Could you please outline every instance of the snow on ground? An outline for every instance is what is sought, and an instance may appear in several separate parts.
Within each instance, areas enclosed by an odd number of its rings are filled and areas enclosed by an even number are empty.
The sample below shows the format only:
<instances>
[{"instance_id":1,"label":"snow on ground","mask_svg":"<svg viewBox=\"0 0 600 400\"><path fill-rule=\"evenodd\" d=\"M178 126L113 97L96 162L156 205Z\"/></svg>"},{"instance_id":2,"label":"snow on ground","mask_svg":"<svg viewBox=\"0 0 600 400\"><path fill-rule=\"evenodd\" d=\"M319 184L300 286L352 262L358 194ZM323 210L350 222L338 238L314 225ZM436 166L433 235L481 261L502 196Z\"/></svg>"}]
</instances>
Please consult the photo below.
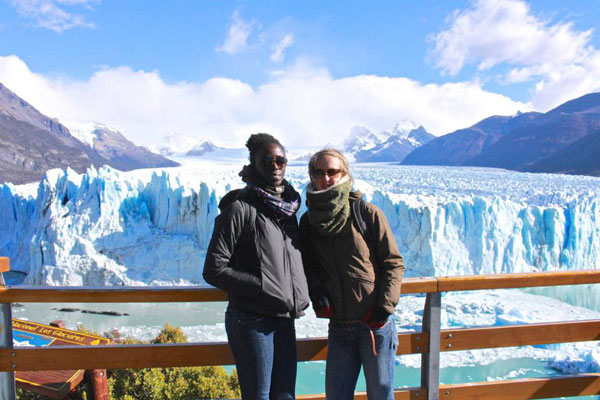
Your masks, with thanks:
<instances>
[{"instance_id":1,"label":"snow on ground","mask_svg":"<svg viewBox=\"0 0 600 400\"><path fill-rule=\"evenodd\" d=\"M516 290L497 290L493 291L449 293L442 296L442 329L447 329L580 320L600 319L600 313L585 308L572 306L557 300L542 296L529 294ZM562 373L593 372L600 372L600 348L597 342L558 344L448 352L443 352L440 358L441 368L487 365L497 361L524 358L531 358L548 362L548 366ZM424 296L407 295L402 297L396 309L395 322L400 333L421 330L424 300ZM192 342L227 342L223 321L209 324L180 326ZM312 309L308 309L305 316L296 321L297 338L326 337L328 320L316 318ZM122 335L149 340L158 334L163 326L131 325L117 328ZM421 360L419 355L402 355L397 357L397 364L419 369Z\"/></svg>"}]
</instances>

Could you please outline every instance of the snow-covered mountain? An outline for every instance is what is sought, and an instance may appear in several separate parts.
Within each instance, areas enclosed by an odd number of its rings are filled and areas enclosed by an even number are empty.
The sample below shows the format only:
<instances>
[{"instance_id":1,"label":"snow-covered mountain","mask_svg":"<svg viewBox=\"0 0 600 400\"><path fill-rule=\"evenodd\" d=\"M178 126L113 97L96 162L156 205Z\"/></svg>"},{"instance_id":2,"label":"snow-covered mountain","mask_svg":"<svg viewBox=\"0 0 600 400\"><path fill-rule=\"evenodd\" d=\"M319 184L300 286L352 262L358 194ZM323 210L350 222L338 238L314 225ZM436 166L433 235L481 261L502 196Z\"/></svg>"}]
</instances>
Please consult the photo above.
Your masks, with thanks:
<instances>
[{"instance_id":1,"label":"snow-covered mountain","mask_svg":"<svg viewBox=\"0 0 600 400\"><path fill-rule=\"evenodd\" d=\"M200 145L205 142L210 142L209 140L185 135L181 135L175 132L173 132L164 136L160 143L157 145L149 147L152 150L164 156L183 156L195 147Z\"/></svg>"},{"instance_id":2,"label":"snow-covered mountain","mask_svg":"<svg viewBox=\"0 0 600 400\"><path fill-rule=\"evenodd\" d=\"M347 153L354 154L360 151L363 151L371 149L381 144L389 135L384 136L382 135L379 136L364 127L356 126L351 129L349 134L342 144L341 149Z\"/></svg>"},{"instance_id":3,"label":"snow-covered mountain","mask_svg":"<svg viewBox=\"0 0 600 400\"><path fill-rule=\"evenodd\" d=\"M189 156L202 156L208 153L214 152L216 150L220 148L216 146L211 142L212 141L207 140L195 146L188 151L187 151L186 155Z\"/></svg>"},{"instance_id":4,"label":"snow-covered mountain","mask_svg":"<svg viewBox=\"0 0 600 400\"><path fill-rule=\"evenodd\" d=\"M421 125L402 129L398 123L392 131L382 131L377 134L365 127L356 126L351 129L349 135L340 143L332 146L343 151L350 161L369 162L398 162L403 160L406 155L436 137L429 133ZM165 156L186 157L200 157L206 160L217 160L225 158L232 159L241 159L247 157L247 150L243 148L227 148L216 146L211 140L172 133L165 136L162 141L151 149ZM321 145L311 146L298 146L286 148L288 158L293 161L307 161L314 152L331 145L323 143Z\"/></svg>"},{"instance_id":5,"label":"snow-covered mountain","mask_svg":"<svg viewBox=\"0 0 600 400\"><path fill-rule=\"evenodd\" d=\"M154 153L142 146L137 146L125 138L122 133L116 129L101 123L88 122L86 123L70 122L66 121L65 124L69 129L72 135L80 141L88 146L97 154L106 160L110 166L124 171L128 171L133 169L151 167L173 167L179 164L160 155Z\"/></svg>"},{"instance_id":6,"label":"snow-covered mountain","mask_svg":"<svg viewBox=\"0 0 600 400\"><path fill-rule=\"evenodd\" d=\"M91 165L97 166L108 165L124 170L149 167L174 166L178 164L150 152L145 148L136 146L115 130L93 124L74 124L78 134L72 135L68 127L57 120L47 117L0 83L0 183L5 181L19 183L39 181L46 170L54 168L71 168L82 173Z\"/></svg>"},{"instance_id":7,"label":"snow-covered mountain","mask_svg":"<svg viewBox=\"0 0 600 400\"><path fill-rule=\"evenodd\" d=\"M421 125L417 128L409 131L399 131L395 129L389 137L383 142L370 149L364 149L355 153L355 160L362 162L400 162L415 149L427 143L436 137L429 133Z\"/></svg>"},{"instance_id":8,"label":"snow-covered mountain","mask_svg":"<svg viewBox=\"0 0 600 400\"><path fill-rule=\"evenodd\" d=\"M600 133L600 93L591 93L569 101L545 113L532 112L522 113L512 116L495 116L489 117L472 126L439 137L411 153L402 163L409 165L456 165L504 168L523 171L583 174L596 175L600 174L600 157L596 157L599 147L597 138L589 137ZM587 153L583 161L580 155L580 149Z\"/></svg>"},{"instance_id":9,"label":"snow-covered mountain","mask_svg":"<svg viewBox=\"0 0 600 400\"><path fill-rule=\"evenodd\" d=\"M426 131L422 126L407 128L401 128L397 124L392 131L383 131L377 134L364 127L356 127L352 128L350 133L340 148L353 160L361 162L400 162L411 152L415 149L431 141L435 136Z\"/></svg>"},{"instance_id":10,"label":"snow-covered mountain","mask_svg":"<svg viewBox=\"0 0 600 400\"><path fill-rule=\"evenodd\" d=\"M237 161L247 159L248 155L247 149L243 148L226 148L215 145L211 140L200 137L181 135L174 132L164 136L159 144L151 147L152 150L165 156L169 156L181 159L185 162L185 158L200 158L204 160L211 160L217 162L237 160Z\"/></svg>"},{"instance_id":11,"label":"snow-covered mountain","mask_svg":"<svg viewBox=\"0 0 600 400\"><path fill-rule=\"evenodd\" d=\"M37 285L93 285L202 284L201 271L219 200L229 189L242 186L238 173L243 162L232 164L207 162L192 158L193 163L179 168L122 172L110 168L92 169L86 174L59 170L50 171L38 186L5 184L0 187L0 254L11 258L11 268L28 274L26 282ZM600 266L600 178L520 173L490 169L439 167L373 166L356 164L353 168L357 187L386 214L406 263L408 276L455 275L596 268ZM302 193L307 182L306 165L290 165L286 176Z\"/></svg>"}]
</instances>

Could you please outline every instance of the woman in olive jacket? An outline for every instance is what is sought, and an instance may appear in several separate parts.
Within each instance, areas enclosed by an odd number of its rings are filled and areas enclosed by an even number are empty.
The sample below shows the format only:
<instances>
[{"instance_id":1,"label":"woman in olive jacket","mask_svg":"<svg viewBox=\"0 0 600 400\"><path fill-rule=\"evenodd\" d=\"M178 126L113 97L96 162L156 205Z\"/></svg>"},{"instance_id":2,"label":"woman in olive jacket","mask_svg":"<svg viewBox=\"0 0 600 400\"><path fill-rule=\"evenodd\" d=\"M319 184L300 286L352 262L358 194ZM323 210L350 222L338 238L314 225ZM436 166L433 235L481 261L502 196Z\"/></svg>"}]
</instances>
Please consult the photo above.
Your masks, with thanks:
<instances>
[{"instance_id":1,"label":"woman in olive jacket","mask_svg":"<svg viewBox=\"0 0 600 400\"><path fill-rule=\"evenodd\" d=\"M283 147L275 138L267 134L251 135L246 145L250 151L250 164L244 167L240 174L247 188L228 193L220 202L221 213L216 219L213 234L207 252L203 274L205 281L228 292L229 302L225 317L226 331L237 369L243 400L262 400L273 399L290 400L295 398L296 362L296 343L294 319L300 317L308 306L308 291L302 263L298 225L295 215L300 203L300 196L284 178L287 161Z\"/></svg>"},{"instance_id":2,"label":"woman in olive jacket","mask_svg":"<svg viewBox=\"0 0 600 400\"><path fill-rule=\"evenodd\" d=\"M361 217L369 228L363 233L356 223L353 202L362 201L360 192L352 191L352 180L346 158L337 150L326 149L315 153L309 163L309 173L311 181L307 189L307 202L308 210L301 218L300 227L304 245L303 258L305 272L308 280L310 295L317 317L330 318L326 372L326 399L337 400L353 399L357 379L362 365L365 375L368 399L376 400L393 399L393 383L395 354L397 346L397 335L394 321L391 317L399 298L404 265L392 232L382 211L371 203L366 203ZM365 233L373 237L364 237Z\"/></svg>"}]
</instances>

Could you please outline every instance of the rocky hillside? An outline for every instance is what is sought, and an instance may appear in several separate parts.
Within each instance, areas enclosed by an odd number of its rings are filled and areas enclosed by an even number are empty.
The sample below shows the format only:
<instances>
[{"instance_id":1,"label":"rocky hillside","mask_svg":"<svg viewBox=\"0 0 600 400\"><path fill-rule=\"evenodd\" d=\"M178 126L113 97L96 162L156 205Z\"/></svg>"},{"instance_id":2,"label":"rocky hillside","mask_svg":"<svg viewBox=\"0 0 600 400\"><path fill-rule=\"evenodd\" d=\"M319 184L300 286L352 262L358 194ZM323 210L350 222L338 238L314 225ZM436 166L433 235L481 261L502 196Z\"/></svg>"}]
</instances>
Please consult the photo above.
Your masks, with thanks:
<instances>
[{"instance_id":1,"label":"rocky hillside","mask_svg":"<svg viewBox=\"0 0 600 400\"><path fill-rule=\"evenodd\" d=\"M494 116L486 119L470 127L442 136L415 150L404 159L403 164L428 165L456 165L494 167L525 171L593 174L592 162L590 169L584 168L575 170L567 165L559 168L559 164L566 164L580 161L575 150L588 151L580 143L588 143L586 138L600 131L600 93L592 93L570 101L546 113L523 113L512 117ZM559 160L561 155L571 154L568 159ZM590 144L595 141L590 137Z\"/></svg>"},{"instance_id":2,"label":"rocky hillside","mask_svg":"<svg viewBox=\"0 0 600 400\"><path fill-rule=\"evenodd\" d=\"M55 120L44 115L0 83L0 182L25 183L39 180L48 169L69 167L79 172L84 172L90 166L109 165L120 170L130 170L140 168L177 166L178 164L161 156L157 155L142 147L136 146L116 131L98 130L91 145L83 142L72 135L67 127Z\"/></svg>"}]
</instances>

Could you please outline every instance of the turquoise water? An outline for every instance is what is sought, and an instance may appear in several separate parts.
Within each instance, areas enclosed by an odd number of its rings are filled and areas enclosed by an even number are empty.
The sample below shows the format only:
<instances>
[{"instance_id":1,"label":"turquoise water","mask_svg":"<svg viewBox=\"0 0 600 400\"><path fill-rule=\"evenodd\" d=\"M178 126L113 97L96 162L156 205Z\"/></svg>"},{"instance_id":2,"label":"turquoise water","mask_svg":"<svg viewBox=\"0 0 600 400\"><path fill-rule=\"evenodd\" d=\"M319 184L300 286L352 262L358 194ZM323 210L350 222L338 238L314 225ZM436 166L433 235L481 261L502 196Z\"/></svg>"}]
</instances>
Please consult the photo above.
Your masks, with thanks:
<instances>
[{"instance_id":1,"label":"turquoise water","mask_svg":"<svg viewBox=\"0 0 600 400\"><path fill-rule=\"evenodd\" d=\"M167 321L173 325L185 327L197 325L200 321L204 324L222 324L226 304L222 302L217 303L178 303L102 304L54 304L32 303L13 308L13 317L23 318L42 323L48 323L55 319L64 319L67 328L74 329L80 323L90 330L101 333L109 331L114 327L120 330L138 326L140 332L147 331L148 327L160 327ZM491 361L485 365L474 365L442 368L440 372L440 382L444 384L474 382L519 378L527 378L559 375L558 371L548 368L545 361L531 358L518 358L506 360ZM600 285L580 285L576 286L534 288L524 290L526 292L555 298L570 304L600 311ZM323 393L325 389L325 361L298 363L297 394ZM394 382L395 387L405 387L420 386L420 369L397 364ZM87 309L99 311L115 311L130 314L126 316L110 316L58 311L63 307ZM358 379L356 391L366 391L362 372ZM572 399L600 399L600 396L585 396ZM12 276L6 276L7 284L15 283ZM21 278L15 275L14 279Z\"/></svg>"},{"instance_id":2,"label":"turquoise water","mask_svg":"<svg viewBox=\"0 0 600 400\"><path fill-rule=\"evenodd\" d=\"M162 326L165 321L177 326L195 326L200 321L206 324L217 324L222 323L226 303L183 303L173 304L169 303L159 304L154 303L126 304L56 304L30 303L13 308L13 317L23 318L42 323L47 323L55 319L64 319L67 328L74 329L78 323L84 324L88 329L101 333L109 331L114 327L120 330L124 327L139 327L141 332L152 326ZM531 358L519 358L507 360L499 360L490 362L485 365L473 365L443 368L440 372L440 382L444 384L487 381L489 377L494 380L550 376L557 376L558 372L547 367L545 361ZM325 369L325 361L318 362L301 362L298 366L297 394L324 393ZM420 386L420 369L397 364L394 382L395 387L405 387ZM107 310L130 314L127 316L110 316L59 311L61 307L80 308L100 311ZM362 372L357 383L356 391L366 391ZM579 397L579 399L595 399L600 397ZM418 365L418 356L414 356Z\"/></svg>"},{"instance_id":3,"label":"turquoise water","mask_svg":"<svg viewBox=\"0 0 600 400\"><path fill-rule=\"evenodd\" d=\"M527 293L550 297L564 302L568 304L593 310L600 312L600 285L587 284L583 285L574 285L545 287L540 287L519 289Z\"/></svg>"}]
</instances>

